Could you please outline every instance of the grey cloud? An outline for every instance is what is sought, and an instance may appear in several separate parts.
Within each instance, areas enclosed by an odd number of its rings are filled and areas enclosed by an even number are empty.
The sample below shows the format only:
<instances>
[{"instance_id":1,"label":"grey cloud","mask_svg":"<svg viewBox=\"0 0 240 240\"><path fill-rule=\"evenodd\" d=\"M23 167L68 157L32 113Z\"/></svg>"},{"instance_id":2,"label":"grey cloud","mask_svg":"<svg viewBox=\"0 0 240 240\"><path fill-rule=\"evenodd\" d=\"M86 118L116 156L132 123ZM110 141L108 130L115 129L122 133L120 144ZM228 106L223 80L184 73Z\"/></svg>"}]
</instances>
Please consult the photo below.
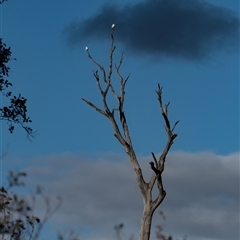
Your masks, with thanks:
<instances>
[{"instance_id":1,"label":"grey cloud","mask_svg":"<svg viewBox=\"0 0 240 240\"><path fill-rule=\"evenodd\" d=\"M143 205L141 196L135 180L132 168L127 158L116 154L105 154L94 160L87 159L73 154L64 155L33 159L34 166L25 170L29 176L30 181L39 183L40 176L47 181L40 184L46 185L50 195L61 195L64 201L62 207L53 219L59 226L76 226L82 234L86 228L91 230L94 236L87 235L82 239L114 239L113 225L124 221L126 228L126 240L133 232L137 237ZM233 240L238 239L239 215L239 153L224 156L220 156L213 153L197 153L173 152L168 157L163 179L167 195L159 210L163 210L167 217L166 230L176 237L181 238L186 234L192 239L226 239ZM152 173L148 162L152 160L150 156L139 158L146 181L150 179ZM153 232L155 231L154 226L162 222L158 213L155 214L153 225Z\"/></svg>"},{"instance_id":2,"label":"grey cloud","mask_svg":"<svg viewBox=\"0 0 240 240\"><path fill-rule=\"evenodd\" d=\"M239 41L239 20L237 14L230 10L222 7L215 6L201 0L147 0L134 5L126 5L121 8L114 5L106 5L94 16L84 21L76 22L72 23L65 29L65 33L68 39L69 44L74 45L83 44L83 40L90 38L99 41L102 39L109 38L110 27L112 23L116 23L115 35L117 40L124 44L128 50L138 54L150 55L160 57L165 57L182 58L190 60L199 60L211 57L212 54L219 50L226 49L230 49L233 47L238 47Z\"/></svg>"}]
</instances>

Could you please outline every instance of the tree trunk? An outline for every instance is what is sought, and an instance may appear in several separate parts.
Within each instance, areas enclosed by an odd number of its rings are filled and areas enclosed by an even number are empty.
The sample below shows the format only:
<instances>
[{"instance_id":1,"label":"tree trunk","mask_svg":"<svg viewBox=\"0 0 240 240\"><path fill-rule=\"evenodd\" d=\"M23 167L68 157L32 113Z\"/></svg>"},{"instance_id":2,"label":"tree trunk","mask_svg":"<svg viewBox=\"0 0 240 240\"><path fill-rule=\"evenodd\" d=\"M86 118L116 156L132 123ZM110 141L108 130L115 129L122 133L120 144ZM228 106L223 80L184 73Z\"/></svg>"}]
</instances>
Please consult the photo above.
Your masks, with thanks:
<instances>
[{"instance_id":1,"label":"tree trunk","mask_svg":"<svg viewBox=\"0 0 240 240\"><path fill-rule=\"evenodd\" d=\"M144 204L144 209L141 222L141 226L140 231L139 240L149 240L150 238L151 225L153 213L154 212L151 208L149 204Z\"/></svg>"}]
</instances>

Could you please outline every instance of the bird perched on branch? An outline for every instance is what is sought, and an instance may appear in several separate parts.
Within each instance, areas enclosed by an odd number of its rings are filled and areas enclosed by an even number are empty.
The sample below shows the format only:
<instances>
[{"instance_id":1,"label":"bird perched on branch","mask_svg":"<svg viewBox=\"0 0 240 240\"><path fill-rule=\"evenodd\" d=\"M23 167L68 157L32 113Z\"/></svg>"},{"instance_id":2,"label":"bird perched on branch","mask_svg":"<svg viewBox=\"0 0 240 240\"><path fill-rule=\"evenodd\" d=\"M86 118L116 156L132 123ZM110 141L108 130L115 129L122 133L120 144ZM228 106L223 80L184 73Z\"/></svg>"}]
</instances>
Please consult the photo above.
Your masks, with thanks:
<instances>
[{"instance_id":1,"label":"bird perched on branch","mask_svg":"<svg viewBox=\"0 0 240 240\"><path fill-rule=\"evenodd\" d=\"M112 24L111 28L114 29L115 28L115 24Z\"/></svg>"},{"instance_id":2,"label":"bird perched on branch","mask_svg":"<svg viewBox=\"0 0 240 240\"><path fill-rule=\"evenodd\" d=\"M89 51L87 50L89 49L86 45L85 50L85 51Z\"/></svg>"},{"instance_id":3,"label":"bird perched on branch","mask_svg":"<svg viewBox=\"0 0 240 240\"><path fill-rule=\"evenodd\" d=\"M150 166L151 164L151 169L154 171L156 175L160 175L162 173L155 167L154 162L149 162Z\"/></svg>"}]
</instances>

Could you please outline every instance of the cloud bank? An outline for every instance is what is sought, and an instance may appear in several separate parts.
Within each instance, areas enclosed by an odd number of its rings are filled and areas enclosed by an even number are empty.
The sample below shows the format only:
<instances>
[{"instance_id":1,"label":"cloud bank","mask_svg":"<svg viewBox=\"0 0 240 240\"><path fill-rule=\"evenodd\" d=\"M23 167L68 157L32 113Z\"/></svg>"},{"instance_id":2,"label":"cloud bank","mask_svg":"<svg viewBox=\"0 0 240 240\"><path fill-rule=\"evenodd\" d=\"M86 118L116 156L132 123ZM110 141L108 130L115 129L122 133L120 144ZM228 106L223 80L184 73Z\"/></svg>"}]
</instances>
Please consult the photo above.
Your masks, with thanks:
<instances>
[{"instance_id":1,"label":"cloud bank","mask_svg":"<svg viewBox=\"0 0 240 240\"><path fill-rule=\"evenodd\" d=\"M115 239L113 226L122 222L126 224L123 239L128 239L132 233L137 240L143 206L142 199L134 177L133 171L127 158L123 155L107 153L91 160L77 155L67 153L62 155L43 157L32 159L34 166L26 169L31 184L41 183L51 196L62 196L63 204L61 208L50 222L63 229L67 226L75 226L80 234L81 239L89 240L96 239ZM173 152L168 157L163 179L167 195L163 203L157 211L163 210L167 218L165 225L167 232L180 240L184 235L188 235L188 239L201 240L205 239L214 240L236 240L239 236L239 153L234 153L226 156L222 156L206 152L195 153L181 152ZM152 159L150 155L139 159L146 181L150 179L152 173L148 162ZM155 239L155 225L162 223L160 215L156 211L152 227L152 239Z\"/></svg>"},{"instance_id":2,"label":"cloud bank","mask_svg":"<svg viewBox=\"0 0 240 240\"><path fill-rule=\"evenodd\" d=\"M110 27L112 23L116 23L115 35L117 40L124 44L128 50L137 54L154 56L159 57L165 57L178 58L190 60L201 60L211 57L214 52L225 49L228 50L239 46L239 22L238 15L232 11L223 7L215 6L202 0L147 0L134 5L128 5L121 7L114 5L106 5L94 16L84 21L74 22L65 28L65 33L70 45L79 45L83 46L83 41L89 38L99 41L102 39L109 38Z\"/></svg>"}]
</instances>

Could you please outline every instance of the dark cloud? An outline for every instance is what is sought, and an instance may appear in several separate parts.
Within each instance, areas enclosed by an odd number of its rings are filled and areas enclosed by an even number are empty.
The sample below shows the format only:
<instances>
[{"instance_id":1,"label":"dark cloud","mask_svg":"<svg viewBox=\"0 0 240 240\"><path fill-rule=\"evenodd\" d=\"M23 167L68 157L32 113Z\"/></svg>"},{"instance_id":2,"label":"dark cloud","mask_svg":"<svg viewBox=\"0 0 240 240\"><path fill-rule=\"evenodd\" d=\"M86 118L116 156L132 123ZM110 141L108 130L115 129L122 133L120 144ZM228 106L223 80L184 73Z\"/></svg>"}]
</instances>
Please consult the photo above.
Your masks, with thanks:
<instances>
[{"instance_id":1,"label":"dark cloud","mask_svg":"<svg viewBox=\"0 0 240 240\"><path fill-rule=\"evenodd\" d=\"M164 56L177 57L194 60L202 59L210 56L216 51L233 47L237 47L239 43L239 20L237 14L230 10L222 7L216 6L201 0L149 0L133 5L127 5L121 8L114 5L109 6L105 5L96 15L84 21L71 23L65 30L70 44L73 45L83 44L83 40L87 38L95 39L99 40L105 38L109 38L110 27L112 23L116 23L116 28L115 32L117 40L124 44L127 48L136 53L158 56Z\"/></svg>"}]
</instances>

